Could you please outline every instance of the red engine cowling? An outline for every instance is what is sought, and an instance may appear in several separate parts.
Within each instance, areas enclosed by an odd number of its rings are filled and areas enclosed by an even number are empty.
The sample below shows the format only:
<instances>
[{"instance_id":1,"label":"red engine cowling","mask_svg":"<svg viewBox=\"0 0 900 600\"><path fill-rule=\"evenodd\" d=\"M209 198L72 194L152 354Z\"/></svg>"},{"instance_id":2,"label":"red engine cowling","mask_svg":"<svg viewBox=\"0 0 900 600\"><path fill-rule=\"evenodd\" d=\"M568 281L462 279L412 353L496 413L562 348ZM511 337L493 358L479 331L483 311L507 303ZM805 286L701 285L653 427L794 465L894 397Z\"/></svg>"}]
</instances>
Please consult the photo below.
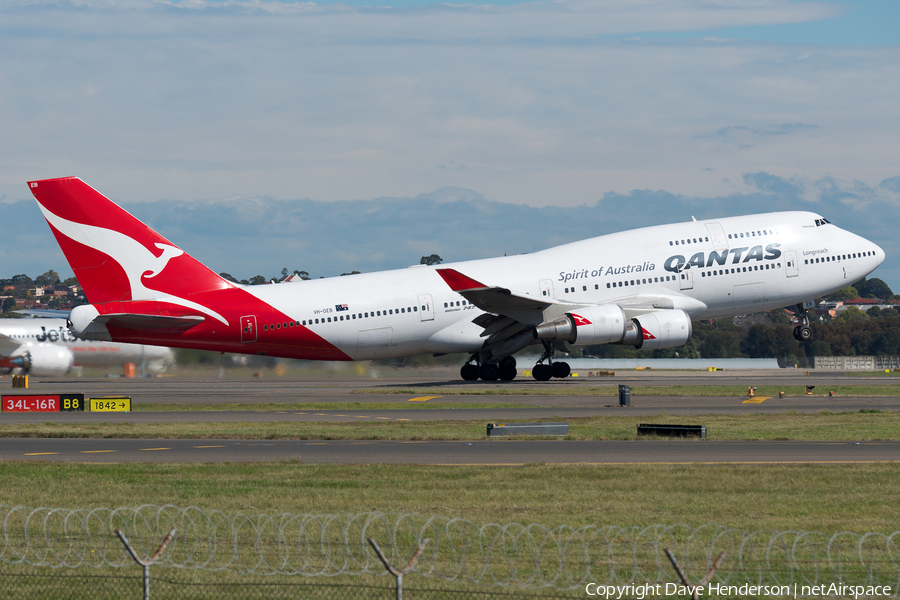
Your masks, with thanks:
<instances>
[{"instance_id":1,"label":"red engine cowling","mask_svg":"<svg viewBox=\"0 0 900 600\"><path fill-rule=\"evenodd\" d=\"M615 344L632 345L639 349L655 349L684 345L693 333L689 314L681 310L661 310L643 314L639 318L628 319L621 307L614 305L600 305L581 308L566 314L552 322L545 323L535 328L534 337L539 339L565 342L574 346L582 346L598 344Z\"/></svg>"}]
</instances>

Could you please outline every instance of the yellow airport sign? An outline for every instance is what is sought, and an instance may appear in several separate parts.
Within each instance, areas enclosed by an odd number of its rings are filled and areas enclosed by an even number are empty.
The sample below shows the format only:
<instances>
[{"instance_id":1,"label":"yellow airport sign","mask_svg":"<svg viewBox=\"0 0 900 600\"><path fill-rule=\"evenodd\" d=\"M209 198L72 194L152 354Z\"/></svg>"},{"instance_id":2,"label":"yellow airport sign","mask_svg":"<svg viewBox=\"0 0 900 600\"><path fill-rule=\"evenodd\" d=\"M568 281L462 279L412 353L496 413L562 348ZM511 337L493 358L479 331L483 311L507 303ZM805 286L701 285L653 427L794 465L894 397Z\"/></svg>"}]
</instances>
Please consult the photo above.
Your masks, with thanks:
<instances>
[{"instance_id":1,"label":"yellow airport sign","mask_svg":"<svg viewBox=\"0 0 900 600\"><path fill-rule=\"evenodd\" d=\"M131 397L106 397L102 398L90 398L90 412L131 412Z\"/></svg>"}]
</instances>

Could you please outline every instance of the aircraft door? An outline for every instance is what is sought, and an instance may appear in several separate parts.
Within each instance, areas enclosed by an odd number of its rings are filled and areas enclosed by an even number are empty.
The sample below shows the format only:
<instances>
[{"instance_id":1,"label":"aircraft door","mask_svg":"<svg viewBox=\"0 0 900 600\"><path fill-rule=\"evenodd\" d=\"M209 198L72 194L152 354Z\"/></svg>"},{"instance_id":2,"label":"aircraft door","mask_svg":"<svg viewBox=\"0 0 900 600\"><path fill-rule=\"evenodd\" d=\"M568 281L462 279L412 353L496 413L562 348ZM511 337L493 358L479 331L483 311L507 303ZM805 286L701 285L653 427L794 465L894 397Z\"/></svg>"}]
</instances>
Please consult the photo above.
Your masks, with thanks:
<instances>
[{"instance_id":1,"label":"aircraft door","mask_svg":"<svg viewBox=\"0 0 900 600\"><path fill-rule=\"evenodd\" d=\"M241 343L248 343L257 341L257 324L255 315L248 316L243 316L240 318L241 334Z\"/></svg>"},{"instance_id":2,"label":"aircraft door","mask_svg":"<svg viewBox=\"0 0 900 600\"><path fill-rule=\"evenodd\" d=\"M785 260L786 276L789 277L797 277L799 274L799 266L797 258L797 252L793 250L789 250L784 253Z\"/></svg>"},{"instance_id":3,"label":"aircraft door","mask_svg":"<svg viewBox=\"0 0 900 600\"><path fill-rule=\"evenodd\" d=\"M547 298L554 298L553 280L549 279L540 280L539 284L542 297Z\"/></svg>"},{"instance_id":4,"label":"aircraft door","mask_svg":"<svg viewBox=\"0 0 900 600\"><path fill-rule=\"evenodd\" d=\"M688 290L693 289L693 281L690 268L686 268L681 271L680 276L680 290Z\"/></svg>"},{"instance_id":5,"label":"aircraft door","mask_svg":"<svg viewBox=\"0 0 900 600\"><path fill-rule=\"evenodd\" d=\"M719 252L728 248L727 237L720 223L716 222L714 223L709 223L706 225L715 250Z\"/></svg>"},{"instance_id":6,"label":"aircraft door","mask_svg":"<svg viewBox=\"0 0 900 600\"><path fill-rule=\"evenodd\" d=\"M433 302L431 294L418 294L418 309L420 316L420 321L430 321L434 320Z\"/></svg>"}]
</instances>

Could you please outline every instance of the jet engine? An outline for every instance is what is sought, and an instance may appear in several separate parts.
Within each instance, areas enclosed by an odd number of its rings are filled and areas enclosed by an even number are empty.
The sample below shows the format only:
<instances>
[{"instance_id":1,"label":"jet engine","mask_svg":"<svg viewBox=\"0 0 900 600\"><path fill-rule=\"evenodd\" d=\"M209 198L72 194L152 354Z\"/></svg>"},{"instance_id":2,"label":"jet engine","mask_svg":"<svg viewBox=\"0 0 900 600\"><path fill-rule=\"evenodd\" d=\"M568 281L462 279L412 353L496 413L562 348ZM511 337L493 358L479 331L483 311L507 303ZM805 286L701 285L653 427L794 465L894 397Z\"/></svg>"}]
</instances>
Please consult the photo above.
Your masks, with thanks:
<instances>
[{"instance_id":1,"label":"jet engine","mask_svg":"<svg viewBox=\"0 0 900 600\"><path fill-rule=\"evenodd\" d=\"M616 305L599 305L579 309L535 328L533 336L537 339L564 342L574 346L582 346L600 344L613 344L632 345L639 349L653 349L673 347L685 344L693 333L689 314L682 310L663 310L650 312L631 319L627 318L622 308Z\"/></svg>"},{"instance_id":2,"label":"jet engine","mask_svg":"<svg viewBox=\"0 0 900 600\"><path fill-rule=\"evenodd\" d=\"M22 347L7 361L10 365L21 369L23 373L40 376L50 376L66 374L71 368L74 361L74 354L67 348L53 344L41 344L36 346Z\"/></svg>"}]
</instances>

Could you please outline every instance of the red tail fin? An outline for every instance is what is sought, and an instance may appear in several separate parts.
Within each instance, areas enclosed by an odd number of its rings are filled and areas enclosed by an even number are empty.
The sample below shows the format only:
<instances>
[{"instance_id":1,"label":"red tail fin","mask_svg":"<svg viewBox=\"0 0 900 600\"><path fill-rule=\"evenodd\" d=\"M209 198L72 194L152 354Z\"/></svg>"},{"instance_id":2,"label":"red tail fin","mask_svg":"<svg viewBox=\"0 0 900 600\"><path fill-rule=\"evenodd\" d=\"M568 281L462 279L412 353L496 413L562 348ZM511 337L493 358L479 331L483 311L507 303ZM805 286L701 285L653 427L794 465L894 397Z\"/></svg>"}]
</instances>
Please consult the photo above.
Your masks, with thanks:
<instances>
[{"instance_id":1,"label":"red tail fin","mask_svg":"<svg viewBox=\"0 0 900 600\"><path fill-rule=\"evenodd\" d=\"M195 304L183 299L195 293L229 288L233 286L78 178L60 178L29 182L29 186L87 297L92 304L138 300L156 300L186 306Z\"/></svg>"}]
</instances>

